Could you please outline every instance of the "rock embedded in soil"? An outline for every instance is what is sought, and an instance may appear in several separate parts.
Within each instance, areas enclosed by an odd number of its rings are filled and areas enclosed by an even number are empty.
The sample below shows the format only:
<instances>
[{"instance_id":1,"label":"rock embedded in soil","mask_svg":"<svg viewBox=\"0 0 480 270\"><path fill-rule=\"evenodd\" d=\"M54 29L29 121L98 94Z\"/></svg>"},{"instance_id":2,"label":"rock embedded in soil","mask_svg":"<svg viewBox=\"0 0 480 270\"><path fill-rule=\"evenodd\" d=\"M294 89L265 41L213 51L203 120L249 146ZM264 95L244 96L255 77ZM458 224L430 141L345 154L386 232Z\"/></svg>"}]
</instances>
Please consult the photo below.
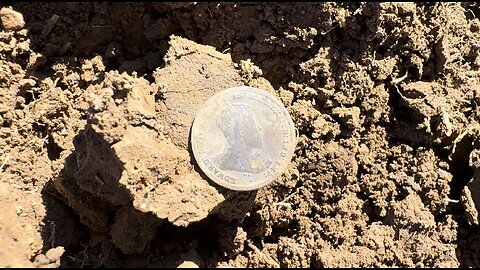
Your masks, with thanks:
<instances>
[{"instance_id":1,"label":"rock embedded in soil","mask_svg":"<svg viewBox=\"0 0 480 270\"><path fill-rule=\"evenodd\" d=\"M67 159L64 169L55 181L56 188L80 217L81 221L93 231L110 234L115 245L127 254L140 253L154 236L159 225L166 221L178 226L187 226L214 213L225 220L241 219L252 205L256 192L234 192L215 185L195 168L189 150L189 137L190 127L199 106L210 96L223 89L244 84L245 79L236 68L229 55L219 53L212 47L200 45L186 39L173 36L170 42L170 48L165 57L166 66L154 73L155 83L151 84L145 79L119 72L106 72L104 80L89 86L84 93L84 100L88 108L88 124L74 139L75 150ZM257 77L252 83L262 84L268 90L273 89L266 80Z\"/></svg>"}]
</instances>

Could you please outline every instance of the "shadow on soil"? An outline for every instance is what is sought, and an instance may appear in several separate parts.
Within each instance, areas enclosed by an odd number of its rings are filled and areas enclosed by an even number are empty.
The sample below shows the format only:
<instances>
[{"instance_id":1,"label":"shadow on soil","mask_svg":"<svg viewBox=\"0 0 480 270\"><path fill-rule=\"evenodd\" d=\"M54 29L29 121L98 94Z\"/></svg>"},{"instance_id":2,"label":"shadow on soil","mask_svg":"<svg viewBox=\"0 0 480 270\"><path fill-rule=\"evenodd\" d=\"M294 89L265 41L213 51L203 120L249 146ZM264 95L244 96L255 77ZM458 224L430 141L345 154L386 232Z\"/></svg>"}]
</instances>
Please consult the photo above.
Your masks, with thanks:
<instances>
[{"instance_id":1,"label":"shadow on soil","mask_svg":"<svg viewBox=\"0 0 480 270\"><path fill-rule=\"evenodd\" d=\"M124 168L107 142L88 125L74 139L75 150L67 159L59 177L47 183L41 194L48 213L43 221L42 233L45 251L55 246L64 246L66 251L61 262L61 267L103 267L108 266L119 267L128 265L135 267L154 265L161 267L176 267L183 260L193 260L201 266L215 266L217 258L221 258L238 248L234 242L240 222L236 220L225 221L221 216L228 217L234 215L236 209L227 205L236 200L245 200L253 205L256 192L234 192L226 190L222 192L227 199L216 208L223 209L230 209L228 213L220 211L199 222L193 223L186 228L178 227L159 219L150 213L144 213L134 209L128 190L118 183Z\"/></svg>"}]
</instances>

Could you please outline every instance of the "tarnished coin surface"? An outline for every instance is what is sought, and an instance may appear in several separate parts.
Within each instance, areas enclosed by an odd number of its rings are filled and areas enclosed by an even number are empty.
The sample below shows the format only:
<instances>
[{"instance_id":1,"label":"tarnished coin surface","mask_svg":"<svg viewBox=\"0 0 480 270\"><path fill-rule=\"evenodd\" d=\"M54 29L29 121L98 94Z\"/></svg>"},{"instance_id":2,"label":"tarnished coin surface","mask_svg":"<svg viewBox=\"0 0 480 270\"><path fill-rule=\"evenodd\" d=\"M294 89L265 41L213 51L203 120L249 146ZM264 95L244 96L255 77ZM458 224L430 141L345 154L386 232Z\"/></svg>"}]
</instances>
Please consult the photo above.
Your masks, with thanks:
<instances>
[{"instance_id":1,"label":"tarnished coin surface","mask_svg":"<svg viewBox=\"0 0 480 270\"><path fill-rule=\"evenodd\" d=\"M245 86L240 86L221 91L209 98L200 108L193 122L191 133L191 144L195 159L203 172L212 180L218 184L229 189L243 191L258 189L272 182L286 169L292 158L296 144L296 134L294 124L287 110L279 100L264 90Z\"/></svg>"}]
</instances>

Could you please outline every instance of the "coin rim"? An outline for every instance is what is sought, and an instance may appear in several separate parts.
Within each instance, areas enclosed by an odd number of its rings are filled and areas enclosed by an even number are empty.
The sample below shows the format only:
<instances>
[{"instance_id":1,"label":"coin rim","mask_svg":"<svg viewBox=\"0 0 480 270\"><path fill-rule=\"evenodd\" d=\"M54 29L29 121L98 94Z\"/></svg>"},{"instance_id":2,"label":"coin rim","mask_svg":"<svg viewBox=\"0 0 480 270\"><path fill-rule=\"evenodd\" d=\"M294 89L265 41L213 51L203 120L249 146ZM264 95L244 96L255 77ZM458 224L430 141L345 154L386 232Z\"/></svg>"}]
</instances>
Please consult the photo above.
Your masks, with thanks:
<instances>
[{"instance_id":1,"label":"coin rim","mask_svg":"<svg viewBox=\"0 0 480 270\"><path fill-rule=\"evenodd\" d=\"M206 176L217 184L225 188L238 191L250 191L259 189L277 180L284 172L290 163L291 163L297 143L296 131L294 123L288 111L279 99L265 90L248 86L239 86L235 87L232 87L218 92L206 99L204 103L199 108L191 126L191 136L190 136L192 151L197 164ZM280 109L283 114L287 116L287 125L289 126L289 130L292 136L293 140L289 145L289 150L287 153L289 158L284 160L284 162L280 164L276 173L262 181L253 185L249 186L234 185L216 177L205 166L201 161L199 154L197 154L197 144L195 138L198 132L195 131L197 123L198 116L206 106L207 101L211 100L216 96L221 94L225 95L228 92L240 91L239 90L252 92L266 96L275 103Z\"/></svg>"}]
</instances>

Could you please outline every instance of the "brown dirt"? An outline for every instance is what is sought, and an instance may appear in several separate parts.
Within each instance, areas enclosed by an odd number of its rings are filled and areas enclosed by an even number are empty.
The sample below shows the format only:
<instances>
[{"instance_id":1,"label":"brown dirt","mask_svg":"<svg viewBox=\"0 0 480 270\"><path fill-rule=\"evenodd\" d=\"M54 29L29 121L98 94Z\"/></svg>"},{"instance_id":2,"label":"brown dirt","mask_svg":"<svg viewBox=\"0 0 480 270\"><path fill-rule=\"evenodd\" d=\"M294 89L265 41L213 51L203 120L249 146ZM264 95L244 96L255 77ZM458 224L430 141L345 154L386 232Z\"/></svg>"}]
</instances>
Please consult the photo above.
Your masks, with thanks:
<instances>
[{"instance_id":1,"label":"brown dirt","mask_svg":"<svg viewBox=\"0 0 480 270\"><path fill-rule=\"evenodd\" d=\"M219 267L232 266L241 267L480 267L480 20L480 5L472 3L280 3L191 3L0 3L0 245L0 266L55 267ZM253 192L235 192L221 188L205 177L196 164L189 146L189 129L198 105L219 90L243 84L258 87L277 95L289 110L300 134L293 161L283 176L269 186Z\"/></svg>"}]
</instances>

